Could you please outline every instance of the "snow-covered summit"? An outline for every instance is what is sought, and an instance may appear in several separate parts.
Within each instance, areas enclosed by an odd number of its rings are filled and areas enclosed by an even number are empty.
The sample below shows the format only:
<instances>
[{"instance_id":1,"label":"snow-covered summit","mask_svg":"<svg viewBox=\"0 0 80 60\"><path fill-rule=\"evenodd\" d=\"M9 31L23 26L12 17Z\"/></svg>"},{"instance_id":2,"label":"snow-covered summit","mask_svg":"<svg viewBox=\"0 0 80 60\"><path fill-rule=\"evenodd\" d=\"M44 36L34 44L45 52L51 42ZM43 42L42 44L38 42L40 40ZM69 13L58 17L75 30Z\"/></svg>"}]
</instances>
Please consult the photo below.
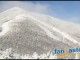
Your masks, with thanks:
<instances>
[{"instance_id":1,"label":"snow-covered summit","mask_svg":"<svg viewBox=\"0 0 80 60\"><path fill-rule=\"evenodd\" d=\"M6 21L11 19L18 15L25 13L25 11L23 9L16 7L9 9L1 13L0 14L0 20L1 18L0 23L6 22Z\"/></svg>"}]
</instances>

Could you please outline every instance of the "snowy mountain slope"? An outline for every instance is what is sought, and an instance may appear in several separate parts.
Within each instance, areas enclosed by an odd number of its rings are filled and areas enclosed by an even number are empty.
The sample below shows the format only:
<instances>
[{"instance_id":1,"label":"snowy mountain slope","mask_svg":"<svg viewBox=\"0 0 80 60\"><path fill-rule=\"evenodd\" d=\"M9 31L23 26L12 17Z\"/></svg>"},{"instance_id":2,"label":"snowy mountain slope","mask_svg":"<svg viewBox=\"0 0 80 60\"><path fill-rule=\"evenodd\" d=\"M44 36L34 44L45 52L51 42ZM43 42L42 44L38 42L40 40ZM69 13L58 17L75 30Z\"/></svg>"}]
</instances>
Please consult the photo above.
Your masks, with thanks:
<instances>
[{"instance_id":1,"label":"snowy mountain slope","mask_svg":"<svg viewBox=\"0 0 80 60\"><path fill-rule=\"evenodd\" d=\"M40 16L41 18L38 17L38 15L35 16L36 19L36 16L37 16L37 19L39 19L50 25L57 27L59 30L66 32L72 36L74 35L79 35L80 33L79 32L80 32L80 28L79 27L80 27L80 24L76 24L76 23L68 22L68 21L64 21L56 18L58 18L50 17L50 16L44 16L42 15L42 16ZM73 37L74 39L77 39L79 41L80 40L79 37L76 38L76 37ZM46 18L43 18L43 17L46 17ZM34 15L33 15L34 16ZM42 16L43 16L43 17ZM78 38L78 39L77 39Z\"/></svg>"},{"instance_id":2,"label":"snowy mountain slope","mask_svg":"<svg viewBox=\"0 0 80 60\"><path fill-rule=\"evenodd\" d=\"M45 53L54 48L55 47L56 48L56 45L57 47L58 48L65 48L61 46L63 45L59 46L57 46L57 45L62 44L62 42L58 41L60 42L54 40L58 40L54 38L55 39L50 38L47 34L46 36L46 32L42 30L43 29L38 26L33 22L32 23L32 19L31 18L27 18L23 17L26 19L21 19L22 20L21 22L19 21L20 19L18 20L19 19L16 20L14 19L7 22L8 24L9 30L2 36L0 40L1 40L0 43L2 46L0 48L4 50L5 48L9 48L10 47L14 49L16 49L14 50L22 53L26 53L37 52L39 54L43 53L44 52ZM67 46L69 45L63 43L66 47ZM6 23L5 26L2 28L6 28ZM60 44L57 44L58 43Z\"/></svg>"},{"instance_id":3,"label":"snowy mountain slope","mask_svg":"<svg viewBox=\"0 0 80 60\"><path fill-rule=\"evenodd\" d=\"M78 24L72 23L70 22L62 21L56 18L48 16L48 15L39 14L26 11L25 11L22 9L15 7L17 8L13 8L1 13L0 16L0 22L2 29L2 31L0 33L0 50L4 50L9 48L13 48L11 49L15 50L15 53L24 54L33 54L35 51L37 54L41 54L46 53L53 49L58 48L59 50L59 48L63 49L67 48L67 49L71 47L71 48L73 47L77 47L79 46L80 48L80 44L79 44L80 42L79 40L80 36L79 38L80 27L79 29L80 25Z\"/></svg>"},{"instance_id":4,"label":"snowy mountain slope","mask_svg":"<svg viewBox=\"0 0 80 60\"><path fill-rule=\"evenodd\" d=\"M6 22L11 19L18 15L19 15L26 12L22 10L24 9L17 8L19 7L15 7L13 8L12 8L1 13L0 14L0 25L5 22ZM13 11L13 12L12 13L12 11Z\"/></svg>"}]
</instances>

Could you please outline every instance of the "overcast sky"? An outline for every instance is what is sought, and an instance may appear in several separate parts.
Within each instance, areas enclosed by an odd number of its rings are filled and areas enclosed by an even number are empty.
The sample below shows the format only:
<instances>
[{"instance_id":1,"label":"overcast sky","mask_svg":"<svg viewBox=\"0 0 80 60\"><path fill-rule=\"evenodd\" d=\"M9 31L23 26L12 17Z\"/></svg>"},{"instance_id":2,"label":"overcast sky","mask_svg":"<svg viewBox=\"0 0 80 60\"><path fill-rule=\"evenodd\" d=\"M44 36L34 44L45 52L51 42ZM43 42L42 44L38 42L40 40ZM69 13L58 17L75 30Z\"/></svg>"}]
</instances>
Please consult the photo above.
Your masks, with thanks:
<instances>
[{"instance_id":1,"label":"overcast sky","mask_svg":"<svg viewBox=\"0 0 80 60\"><path fill-rule=\"evenodd\" d=\"M18 6L16 7L18 7L22 8L26 10L35 12L40 13L47 14L55 17L61 19L74 22L79 23L80 23L80 1L0 1L0 12L2 12L10 8Z\"/></svg>"}]
</instances>

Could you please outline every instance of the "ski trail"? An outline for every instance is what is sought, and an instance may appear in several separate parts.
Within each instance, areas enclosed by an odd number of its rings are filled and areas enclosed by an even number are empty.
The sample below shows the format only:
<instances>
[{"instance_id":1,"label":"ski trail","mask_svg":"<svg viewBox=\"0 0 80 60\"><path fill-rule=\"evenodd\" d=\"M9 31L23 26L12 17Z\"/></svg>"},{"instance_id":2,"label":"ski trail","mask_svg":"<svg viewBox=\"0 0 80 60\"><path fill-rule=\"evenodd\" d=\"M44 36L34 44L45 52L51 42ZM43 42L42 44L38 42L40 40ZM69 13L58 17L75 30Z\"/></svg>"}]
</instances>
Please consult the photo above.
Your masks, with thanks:
<instances>
[{"instance_id":1,"label":"ski trail","mask_svg":"<svg viewBox=\"0 0 80 60\"><path fill-rule=\"evenodd\" d=\"M50 25L40 21L41 20L38 20L33 17L28 15L27 17L31 18L44 26L48 27L48 28L53 30L54 31L58 32L59 33L64 37L70 41L73 41L71 42L76 43L80 45L78 41L74 39L68 34L64 32L62 32L58 29ZM50 32L50 34L51 34L51 33Z\"/></svg>"},{"instance_id":2,"label":"ski trail","mask_svg":"<svg viewBox=\"0 0 80 60\"><path fill-rule=\"evenodd\" d=\"M2 27L2 31L0 32L0 36L2 36L6 34L10 29L9 28L9 22L18 22L23 21L24 17L25 17L25 14L23 14L16 16L14 19L10 20L6 21L8 22L3 23L1 27ZM19 20L20 19L21 19L23 20Z\"/></svg>"},{"instance_id":3,"label":"ski trail","mask_svg":"<svg viewBox=\"0 0 80 60\"><path fill-rule=\"evenodd\" d=\"M6 22L2 24L2 32L0 32L0 36L6 35L4 34L7 33L9 30L8 22Z\"/></svg>"},{"instance_id":4,"label":"ski trail","mask_svg":"<svg viewBox=\"0 0 80 60\"><path fill-rule=\"evenodd\" d=\"M43 29L49 37L54 38L52 39L60 40L57 38L55 38L57 37L53 35L52 32L47 29L39 24L36 24Z\"/></svg>"}]
</instances>

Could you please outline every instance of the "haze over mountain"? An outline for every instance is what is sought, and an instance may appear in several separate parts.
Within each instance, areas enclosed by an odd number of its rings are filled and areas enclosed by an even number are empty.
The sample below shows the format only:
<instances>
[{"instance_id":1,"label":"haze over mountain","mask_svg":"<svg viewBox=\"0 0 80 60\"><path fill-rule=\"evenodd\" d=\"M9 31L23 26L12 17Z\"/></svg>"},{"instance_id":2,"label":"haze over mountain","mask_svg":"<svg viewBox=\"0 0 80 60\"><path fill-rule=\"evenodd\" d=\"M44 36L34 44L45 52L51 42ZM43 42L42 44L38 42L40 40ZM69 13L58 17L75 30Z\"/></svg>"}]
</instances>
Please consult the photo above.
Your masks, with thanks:
<instances>
[{"instance_id":1,"label":"haze over mountain","mask_svg":"<svg viewBox=\"0 0 80 60\"><path fill-rule=\"evenodd\" d=\"M9 9L1 13L0 14L0 28L1 26L0 30L1 28L0 37L0 50L3 50L1 51L8 49L8 48L12 48L15 52L15 53L22 54L30 54L30 55L34 53L35 52L40 55L41 54L49 52L51 50L56 49L54 48L61 49L65 49L77 47L80 47L80 24L78 24L66 21L61 20L57 18L42 14L35 13L23 10L23 9L16 7Z\"/></svg>"}]
</instances>

